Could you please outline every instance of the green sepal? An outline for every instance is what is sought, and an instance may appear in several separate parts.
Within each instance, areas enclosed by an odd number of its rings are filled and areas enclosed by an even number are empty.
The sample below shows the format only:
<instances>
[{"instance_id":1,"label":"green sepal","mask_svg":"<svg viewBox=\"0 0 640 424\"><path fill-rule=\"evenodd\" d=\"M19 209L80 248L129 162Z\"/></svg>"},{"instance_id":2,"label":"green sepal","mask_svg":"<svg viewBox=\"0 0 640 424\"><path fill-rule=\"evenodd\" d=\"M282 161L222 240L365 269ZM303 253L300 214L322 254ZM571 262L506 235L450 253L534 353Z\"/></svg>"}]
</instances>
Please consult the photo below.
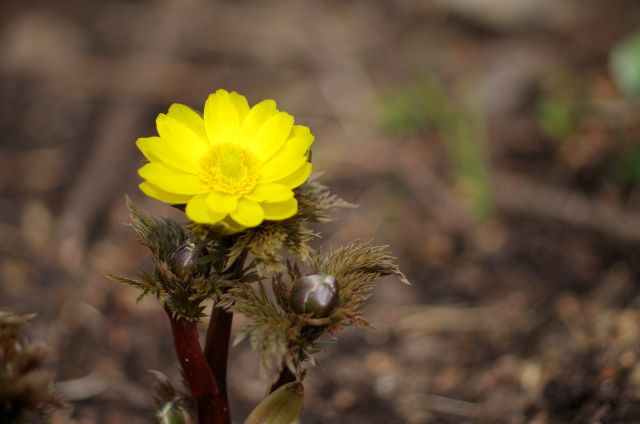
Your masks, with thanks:
<instances>
[{"instance_id":1,"label":"green sepal","mask_svg":"<svg viewBox=\"0 0 640 424\"><path fill-rule=\"evenodd\" d=\"M246 420L243 424L292 424L298 422L304 403L304 385L299 381L295 381L282 386L262 400Z\"/></svg>"}]
</instances>

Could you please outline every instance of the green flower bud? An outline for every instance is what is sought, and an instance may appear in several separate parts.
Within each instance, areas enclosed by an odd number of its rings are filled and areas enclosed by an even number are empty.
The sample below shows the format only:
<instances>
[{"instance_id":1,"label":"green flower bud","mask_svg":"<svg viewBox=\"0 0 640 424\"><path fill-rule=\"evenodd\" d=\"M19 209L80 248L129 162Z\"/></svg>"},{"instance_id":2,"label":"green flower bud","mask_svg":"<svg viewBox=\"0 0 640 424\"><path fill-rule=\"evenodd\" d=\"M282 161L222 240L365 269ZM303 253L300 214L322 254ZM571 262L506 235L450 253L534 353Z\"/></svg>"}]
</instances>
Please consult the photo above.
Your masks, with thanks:
<instances>
[{"instance_id":1,"label":"green flower bud","mask_svg":"<svg viewBox=\"0 0 640 424\"><path fill-rule=\"evenodd\" d=\"M206 267L198 263L197 261L200 256L201 250L193 241L189 240L176 249L171 259L171 268L172 272L183 279L196 274L206 274Z\"/></svg>"},{"instance_id":2,"label":"green flower bud","mask_svg":"<svg viewBox=\"0 0 640 424\"><path fill-rule=\"evenodd\" d=\"M297 314L309 314L314 318L325 318L329 316L337 306L339 298L339 284L334 276L321 273L316 273L305 276L299 279L293 284L291 296L291 307Z\"/></svg>"},{"instance_id":3,"label":"green flower bud","mask_svg":"<svg viewBox=\"0 0 640 424\"><path fill-rule=\"evenodd\" d=\"M184 410L178 406L173 402L168 402L157 412L156 416L158 424L186 424L190 422L190 421Z\"/></svg>"}]
</instances>

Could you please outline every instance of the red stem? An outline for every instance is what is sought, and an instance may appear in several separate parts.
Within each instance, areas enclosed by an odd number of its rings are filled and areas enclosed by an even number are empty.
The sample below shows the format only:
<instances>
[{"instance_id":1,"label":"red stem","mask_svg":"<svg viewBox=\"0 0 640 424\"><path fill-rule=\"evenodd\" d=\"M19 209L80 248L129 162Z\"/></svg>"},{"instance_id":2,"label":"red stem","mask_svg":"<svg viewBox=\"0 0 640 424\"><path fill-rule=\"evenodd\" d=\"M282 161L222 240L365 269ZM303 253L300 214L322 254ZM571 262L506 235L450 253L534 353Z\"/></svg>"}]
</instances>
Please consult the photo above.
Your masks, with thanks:
<instances>
[{"instance_id":1,"label":"red stem","mask_svg":"<svg viewBox=\"0 0 640 424\"><path fill-rule=\"evenodd\" d=\"M228 405L218 386L200 345L198 338L197 322L173 317L169 314L174 340L175 349L183 370L185 379L197 405L199 424L230 424L231 420Z\"/></svg>"},{"instance_id":2,"label":"red stem","mask_svg":"<svg viewBox=\"0 0 640 424\"><path fill-rule=\"evenodd\" d=\"M205 356L208 363L219 386L223 398L227 403L227 385L226 380L228 357L233 313L226 311L222 308L214 307L212 313L209 326L207 332L205 347Z\"/></svg>"},{"instance_id":3,"label":"red stem","mask_svg":"<svg viewBox=\"0 0 640 424\"><path fill-rule=\"evenodd\" d=\"M207 331L204 354L209 366L212 371L221 393L221 398L227 410L229 409L227 391L227 368L233 313L214 306ZM247 253L243 252L236 260L231 271L231 275L238 278L242 277L245 260Z\"/></svg>"}]
</instances>

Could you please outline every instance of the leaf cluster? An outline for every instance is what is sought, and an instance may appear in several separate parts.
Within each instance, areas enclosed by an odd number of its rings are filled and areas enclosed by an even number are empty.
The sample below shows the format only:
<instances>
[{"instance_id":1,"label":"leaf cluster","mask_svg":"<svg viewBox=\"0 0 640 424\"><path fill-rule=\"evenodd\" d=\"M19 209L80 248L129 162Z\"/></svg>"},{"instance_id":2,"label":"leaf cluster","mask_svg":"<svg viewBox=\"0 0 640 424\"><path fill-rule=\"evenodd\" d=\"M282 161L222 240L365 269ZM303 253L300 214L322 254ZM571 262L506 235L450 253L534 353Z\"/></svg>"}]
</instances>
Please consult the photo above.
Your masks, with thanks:
<instances>
[{"instance_id":1,"label":"leaf cluster","mask_svg":"<svg viewBox=\"0 0 640 424\"><path fill-rule=\"evenodd\" d=\"M303 274L299 266L291 262L287 262L287 272L273 275L271 294L262 283L257 286L241 285L234 287L228 294L233 311L246 315L249 321L237 336L236 343L248 336L251 347L261 353L263 370L270 368L278 371L285 365L295 375L300 376L304 374L303 363L306 359L313 362L313 355L324 348L318 338L325 332L333 333L349 325L369 325L362 315L362 305L370 296L373 282L383 276L392 275L408 285L408 281L384 246L375 246L368 242L354 241L344 246L313 258L307 266L309 273L320 272L336 276L340 288L338 305L329 317L320 319L305 315L296 314L291 307L291 293L293 285Z\"/></svg>"},{"instance_id":2,"label":"leaf cluster","mask_svg":"<svg viewBox=\"0 0 640 424\"><path fill-rule=\"evenodd\" d=\"M231 270L227 267L228 257L228 247L231 243L231 236L224 236L209 232L204 239L193 240L196 234L204 234L188 228L174 220L169 218L155 218L137 210L131 201L127 199L131 220L131 224L138 237L139 241L151 251L154 268L151 272L143 272L136 278L109 275L113 279L133 286L141 290L140 299L149 294L155 295L172 316L198 321L204 314L204 300L209 299L219 300L226 290L239 282L254 281L257 276L249 269ZM186 243L191 241L198 246L199 257L193 259L199 264L190 275L178 275L173 264L176 252Z\"/></svg>"},{"instance_id":3,"label":"leaf cluster","mask_svg":"<svg viewBox=\"0 0 640 424\"><path fill-rule=\"evenodd\" d=\"M359 324L368 325L362 314L362 305L371 293L372 283L381 276L392 275L406 283L406 279L384 246L375 246L368 242L357 241L319 255L309 246L309 242L318 235L310 228L311 224L331 220L331 211L354 206L330 192L326 186L312 180L294 191L299 206L297 214L288 220L268 222L232 235L226 235L215 228L196 224L185 226L171 219L157 219L140 212L128 201L132 225L141 243L151 250L154 269L135 278L112 277L139 288L142 296L154 294L173 316L194 320L201 319L204 310L203 303L204 299L213 299L217 306L247 316L247 324L237 333L236 344L246 338L253 349L261 352L261 370L280 370L285 366L299 379L303 378L305 361L313 361L313 357L324 345L318 338L325 332L333 333L348 325ZM292 285L303 275L302 266L307 273L322 273L335 276L339 285L339 304L328 317L319 319L309 315L296 313L291 306ZM198 264L205 266L206 271L198 271L190 275L177 275L172 266L173 254L187 242L197 244L200 249ZM270 275L272 284L265 284ZM167 399L165 405L176 401ZM300 262L291 261L291 257L297 258Z\"/></svg>"}]
</instances>

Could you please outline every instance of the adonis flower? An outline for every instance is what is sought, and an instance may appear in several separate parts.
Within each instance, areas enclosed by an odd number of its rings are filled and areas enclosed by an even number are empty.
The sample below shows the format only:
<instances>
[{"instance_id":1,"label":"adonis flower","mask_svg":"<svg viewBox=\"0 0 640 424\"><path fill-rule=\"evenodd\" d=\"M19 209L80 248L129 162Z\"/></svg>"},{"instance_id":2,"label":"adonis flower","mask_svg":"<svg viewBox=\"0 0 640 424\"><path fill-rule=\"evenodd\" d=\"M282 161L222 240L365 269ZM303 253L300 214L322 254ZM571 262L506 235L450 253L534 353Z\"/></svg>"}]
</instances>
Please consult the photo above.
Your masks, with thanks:
<instances>
[{"instance_id":1,"label":"adonis flower","mask_svg":"<svg viewBox=\"0 0 640 424\"><path fill-rule=\"evenodd\" d=\"M160 114L156 121L159 136L138 139L136 144L149 161L137 171L144 180L139 187L148 196L170 204L186 204L185 213L194 222L206 224L222 224L232 231L258 226L265 220L284 220L296 214L297 203L292 190L305 182L310 175L311 165L308 160L308 151L314 139L308 127L294 124L294 119L290 114L278 110L274 100L265 100L250 108L245 96L221 89L210 95L205 104L203 116L185 105L173 104L167 114Z\"/></svg>"}]
</instances>

